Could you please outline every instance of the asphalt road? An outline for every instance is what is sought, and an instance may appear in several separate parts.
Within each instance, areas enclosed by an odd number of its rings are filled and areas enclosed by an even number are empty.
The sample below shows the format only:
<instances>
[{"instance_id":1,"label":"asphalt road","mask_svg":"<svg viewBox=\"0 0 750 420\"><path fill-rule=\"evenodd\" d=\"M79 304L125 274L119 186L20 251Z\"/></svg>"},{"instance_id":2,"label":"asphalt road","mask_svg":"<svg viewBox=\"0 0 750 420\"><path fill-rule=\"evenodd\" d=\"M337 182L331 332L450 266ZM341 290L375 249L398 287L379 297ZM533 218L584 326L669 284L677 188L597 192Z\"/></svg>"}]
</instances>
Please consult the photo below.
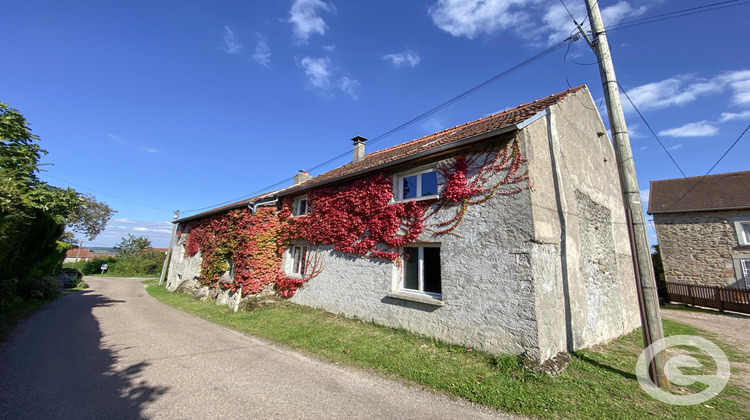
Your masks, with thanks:
<instances>
[{"instance_id":1,"label":"asphalt road","mask_svg":"<svg viewBox=\"0 0 750 420\"><path fill-rule=\"evenodd\" d=\"M63 297L48 305L19 325L6 343L0 345L0 419L125 419L158 418L179 419L258 418L262 419L311 418L341 419L384 418L471 419L509 417L499 413L432 394L358 371L322 362L188 315L158 302L146 293L142 284L135 278L86 278L90 286L88 290Z\"/></svg>"}]
</instances>

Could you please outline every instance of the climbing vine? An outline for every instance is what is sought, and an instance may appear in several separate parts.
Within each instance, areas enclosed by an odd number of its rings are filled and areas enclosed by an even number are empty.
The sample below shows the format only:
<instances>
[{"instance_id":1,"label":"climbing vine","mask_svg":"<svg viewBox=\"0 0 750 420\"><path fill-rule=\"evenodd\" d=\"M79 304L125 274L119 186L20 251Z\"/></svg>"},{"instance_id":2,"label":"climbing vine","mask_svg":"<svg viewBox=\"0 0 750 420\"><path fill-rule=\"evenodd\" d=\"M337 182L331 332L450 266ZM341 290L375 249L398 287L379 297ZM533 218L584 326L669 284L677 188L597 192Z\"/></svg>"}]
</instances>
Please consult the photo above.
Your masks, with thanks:
<instances>
[{"instance_id":1,"label":"climbing vine","mask_svg":"<svg viewBox=\"0 0 750 420\"><path fill-rule=\"evenodd\" d=\"M432 224L428 227L436 236L450 233L460 225L469 206L483 203L496 195L508 195L515 194L532 185L523 186L522 182L529 179L528 172L524 164L529 160L522 156L518 139L514 138L504 149L489 150L478 153L461 155L438 166L438 171L446 182L442 198L425 217L426 219L447 208L455 208L455 215L448 220Z\"/></svg>"},{"instance_id":2,"label":"climbing vine","mask_svg":"<svg viewBox=\"0 0 750 420\"><path fill-rule=\"evenodd\" d=\"M283 297L293 296L297 289L322 272L323 266L319 250L309 252L302 275L298 277L285 276L281 267L283 253L292 240L302 240L313 246L333 245L334 250L367 258L380 258L398 262L399 256L395 249L413 242L427 229L437 236L450 233L461 224L469 206L482 203L497 195L511 195L527 188L528 173L524 168L527 161L521 154L518 140L514 139L504 148L457 156L440 164L437 169L444 182L440 199L417 201L393 202L393 182L391 177L381 174L358 180L344 186L322 188L308 192L309 214L292 218L292 199L285 198L279 208L261 207L254 215L245 207L190 223L185 253L191 256L201 252L201 279L203 285L240 290L244 294L257 293L273 282ZM429 222L432 216L445 209L454 209L455 213L449 220ZM234 270L232 281L220 281L232 262Z\"/></svg>"}]
</instances>

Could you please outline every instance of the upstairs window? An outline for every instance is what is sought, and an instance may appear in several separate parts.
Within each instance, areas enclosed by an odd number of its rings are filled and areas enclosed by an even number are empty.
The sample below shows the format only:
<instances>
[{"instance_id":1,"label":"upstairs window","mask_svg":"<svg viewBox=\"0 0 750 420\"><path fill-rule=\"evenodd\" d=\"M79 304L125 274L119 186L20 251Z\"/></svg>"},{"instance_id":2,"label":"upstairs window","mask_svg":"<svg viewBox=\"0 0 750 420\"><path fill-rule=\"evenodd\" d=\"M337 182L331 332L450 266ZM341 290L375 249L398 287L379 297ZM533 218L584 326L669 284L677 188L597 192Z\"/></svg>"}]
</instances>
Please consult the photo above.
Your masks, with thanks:
<instances>
[{"instance_id":1,"label":"upstairs window","mask_svg":"<svg viewBox=\"0 0 750 420\"><path fill-rule=\"evenodd\" d=\"M429 170L397 177L397 198L399 201L429 197L436 197L438 193L437 171L433 170Z\"/></svg>"},{"instance_id":2,"label":"upstairs window","mask_svg":"<svg viewBox=\"0 0 750 420\"><path fill-rule=\"evenodd\" d=\"M750 246L750 218L738 218L734 220L734 224L736 232L738 238L738 242L740 246Z\"/></svg>"},{"instance_id":3,"label":"upstairs window","mask_svg":"<svg viewBox=\"0 0 750 420\"><path fill-rule=\"evenodd\" d=\"M400 289L407 292L424 294L436 299L442 299L441 275L440 250L439 246L434 245L431 246L405 247L403 255L403 277L401 280Z\"/></svg>"},{"instance_id":4,"label":"upstairs window","mask_svg":"<svg viewBox=\"0 0 750 420\"><path fill-rule=\"evenodd\" d=\"M308 202L306 198L295 199L292 206L292 216L300 216L307 215L309 210Z\"/></svg>"}]
</instances>

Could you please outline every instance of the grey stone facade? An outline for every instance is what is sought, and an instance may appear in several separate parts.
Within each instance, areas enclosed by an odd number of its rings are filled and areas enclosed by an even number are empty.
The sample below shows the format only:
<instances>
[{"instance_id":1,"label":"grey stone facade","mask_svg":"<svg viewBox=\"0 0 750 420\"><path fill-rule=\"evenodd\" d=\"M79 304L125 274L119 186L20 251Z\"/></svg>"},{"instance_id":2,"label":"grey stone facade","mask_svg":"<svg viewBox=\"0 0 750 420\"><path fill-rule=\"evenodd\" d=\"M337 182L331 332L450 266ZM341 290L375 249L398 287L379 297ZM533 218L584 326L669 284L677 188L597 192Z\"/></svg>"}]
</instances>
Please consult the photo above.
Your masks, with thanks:
<instances>
[{"instance_id":1,"label":"grey stone facade","mask_svg":"<svg viewBox=\"0 0 750 420\"><path fill-rule=\"evenodd\" d=\"M727 210L671 213L658 213L653 215L663 262L666 280L676 282L745 288L749 286L745 278L741 264L742 259L750 260L750 246L740 244L737 228L734 222L738 220L750 220L750 210Z\"/></svg>"},{"instance_id":2,"label":"grey stone facade","mask_svg":"<svg viewBox=\"0 0 750 420\"><path fill-rule=\"evenodd\" d=\"M609 340L631 331L639 325L639 319L631 256L614 153L604 126L588 91L584 87L519 125L518 137L530 179L521 192L507 196L498 195L481 204L469 206L462 223L450 234L434 235L427 231L420 236L418 243L440 246L441 299L422 298L400 292L398 285L401 278L400 264L342 254L327 246L316 248L324 269L296 293L293 302L414 332L494 353L522 354L537 361L548 360L560 352L576 350ZM200 256L186 257L178 240L169 270L168 287L172 290L199 275ZM420 165L436 165L450 156L420 161ZM456 213L444 211L432 217L445 221Z\"/></svg>"}]
</instances>

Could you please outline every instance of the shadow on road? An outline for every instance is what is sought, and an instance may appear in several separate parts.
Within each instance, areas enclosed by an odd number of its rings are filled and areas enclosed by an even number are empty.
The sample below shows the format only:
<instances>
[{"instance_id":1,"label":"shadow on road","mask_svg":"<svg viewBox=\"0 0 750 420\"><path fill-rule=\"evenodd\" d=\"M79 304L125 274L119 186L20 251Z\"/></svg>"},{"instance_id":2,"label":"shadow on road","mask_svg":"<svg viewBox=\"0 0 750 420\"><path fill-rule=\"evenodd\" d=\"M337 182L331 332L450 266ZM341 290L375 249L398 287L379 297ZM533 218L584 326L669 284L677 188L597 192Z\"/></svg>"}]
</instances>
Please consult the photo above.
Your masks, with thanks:
<instances>
[{"instance_id":1,"label":"shadow on road","mask_svg":"<svg viewBox=\"0 0 750 420\"><path fill-rule=\"evenodd\" d=\"M99 324L92 314L93 308L113 306L123 302L109 299L92 291L84 291L57 300L20 324L0 350L0 418L56 418L97 419L118 418L141 419L144 407L168 391L168 387L152 386L140 378L149 362L143 362L124 367L118 365L117 352L102 341L102 335Z\"/></svg>"}]
</instances>

